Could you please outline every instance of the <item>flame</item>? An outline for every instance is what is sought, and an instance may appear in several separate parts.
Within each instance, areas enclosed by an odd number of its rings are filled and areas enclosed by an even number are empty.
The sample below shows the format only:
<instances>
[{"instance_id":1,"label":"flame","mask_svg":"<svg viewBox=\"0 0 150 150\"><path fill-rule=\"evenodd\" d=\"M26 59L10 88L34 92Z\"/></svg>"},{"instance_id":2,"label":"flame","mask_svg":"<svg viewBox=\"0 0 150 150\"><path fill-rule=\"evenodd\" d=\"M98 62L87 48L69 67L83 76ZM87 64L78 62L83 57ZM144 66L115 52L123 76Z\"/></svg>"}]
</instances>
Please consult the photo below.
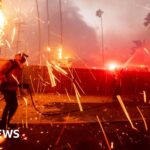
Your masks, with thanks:
<instances>
[{"instance_id":1,"label":"flame","mask_svg":"<svg viewBox=\"0 0 150 150\"><path fill-rule=\"evenodd\" d=\"M2 135L0 135L0 143L1 145L4 141L5 143L6 138Z\"/></svg>"},{"instance_id":2,"label":"flame","mask_svg":"<svg viewBox=\"0 0 150 150\"><path fill-rule=\"evenodd\" d=\"M16 32L16 27L14 27L12 33L11 38L11 42L12 44L15 38Z\"/></svg>"},{"instance_id":3,"label":"flame","mask_svg":"<svg viewBox=\"0 0 150 150\"><path fill-rule=\"evenodd\" d=\"M51 49L48 45L47 50L49 52L51 52Z\"/></svg>"},{"instance_id":4,"label":"flame","mask_svg":"<svg viewBox=\"0 0 150 150\"><path fill-rule=\"evenodd\" d=\"M61 46L58 50L58 59L62 59L62 48Z\"/></svg>"},{"instance_id":5,"label":"flame","mask_svg":"<svg viewBox=\"0 0 150 150\"><path fill-rule=\"evenodd\" d=\"M112 71L114 71L117 67L118 69L118 65L115 63L111 63L108 65L108 69Z\"/></svg>"},{"instance_id":6,"label":"flame","mask_svg":"<svg viewBox=\"0 0 150 150\"><path fill-rule=\"evenodd\" d=\"M3 28L4 30L5 20L2 10L0 8L0 29L2 32Z\"/></svg>"}]
</instances>

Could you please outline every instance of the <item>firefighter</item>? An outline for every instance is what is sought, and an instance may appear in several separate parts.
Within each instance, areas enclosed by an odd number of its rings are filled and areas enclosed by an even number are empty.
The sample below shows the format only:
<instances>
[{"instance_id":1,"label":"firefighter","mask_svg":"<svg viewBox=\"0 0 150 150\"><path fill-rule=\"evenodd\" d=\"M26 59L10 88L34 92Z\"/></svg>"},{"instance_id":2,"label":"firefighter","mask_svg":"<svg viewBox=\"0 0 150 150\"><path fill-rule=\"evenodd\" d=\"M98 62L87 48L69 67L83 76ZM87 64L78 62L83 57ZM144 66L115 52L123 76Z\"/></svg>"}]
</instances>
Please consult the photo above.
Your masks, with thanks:
<instances>
[{"instance_id":1,"label":"firefighter","mask_svg":"<svg viewBox=\"0 0 150 150\"><path fill-rule=\"evenodd\" d=\"M13 116L14 115L16 111L18 106L17 93L18 86L20 85L22 77L22 70L28 56L24 53L17 53L14 58L15 59L9 60L0 68L0 79L1 91L4 96L5 101L6 103L5 107L3 111L0 125L0 129L8 129L6 128L10 126L10 121Z\"/></svg>"}]
</instances>

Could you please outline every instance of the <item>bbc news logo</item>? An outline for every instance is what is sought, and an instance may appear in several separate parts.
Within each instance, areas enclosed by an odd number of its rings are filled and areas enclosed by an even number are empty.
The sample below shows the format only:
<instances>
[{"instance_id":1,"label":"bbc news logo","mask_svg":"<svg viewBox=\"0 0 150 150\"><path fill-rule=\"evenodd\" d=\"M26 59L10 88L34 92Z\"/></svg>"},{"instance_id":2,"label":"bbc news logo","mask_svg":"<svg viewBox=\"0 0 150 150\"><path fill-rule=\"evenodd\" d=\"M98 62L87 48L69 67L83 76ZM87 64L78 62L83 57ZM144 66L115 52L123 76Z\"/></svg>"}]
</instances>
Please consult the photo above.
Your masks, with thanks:
<instances>
[{"instance_id":1,"label":"bbc news logo","mask_svg":"<svg viewBox=\"0 0 150 150\"><path fill-rule=\"evenodd\" d=\"M19 130L15 129L16 130L0 130L0 136L3 136L5 138L15 138L15 139L20 137Z\"/></svg>"}]
</instances>

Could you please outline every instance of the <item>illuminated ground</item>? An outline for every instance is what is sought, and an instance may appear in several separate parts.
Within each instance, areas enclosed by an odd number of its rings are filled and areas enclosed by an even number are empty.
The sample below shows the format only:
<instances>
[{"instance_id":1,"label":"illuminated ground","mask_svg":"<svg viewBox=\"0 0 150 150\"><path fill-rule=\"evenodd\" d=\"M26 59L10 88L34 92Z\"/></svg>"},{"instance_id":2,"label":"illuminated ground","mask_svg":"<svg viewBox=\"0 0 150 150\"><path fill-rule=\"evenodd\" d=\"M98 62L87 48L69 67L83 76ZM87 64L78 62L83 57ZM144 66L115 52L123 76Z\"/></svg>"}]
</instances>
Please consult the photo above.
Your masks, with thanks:
<instances>
[{"instance_id":1,"label":"illuminated ground","mask_svg":"<svg viewBox=\"0 0 150 150\"><path fill-rule=\"evenodd\" d=\"M150 125L150 105L142 102L138 103L127 97L123 97L124 102L127 109L135 127L139 130L133 130L122 109L118 101L112 103L111 97L89 96L82 96L81 101L83 109L83 112L80 112L78 104L75 97L71 95L70 99L65 95L61 95L57 93L55 94L36 94L33 98L37 107L44 115L39 114L34 108L30 100L29 96L27 96L28 101L27 114L26 113L26 106L24 101L20 96L19 101L19 107L12 121L20 130L20 139L8 139L1 145L0 149L27 149L39 149L43 150L50 149L89 149L93 150L102 149L108 149L101 129L96 116L99 116L109 141L110 145L116 149L135 149L139 148L150 149L150 135L149 131ZM148 131L146 131L143 120L137 109L137 105L146 119ZM2 109L4 105L4 101L0 101L0 113L2 113Z\"/></svg>"}]
</instances>

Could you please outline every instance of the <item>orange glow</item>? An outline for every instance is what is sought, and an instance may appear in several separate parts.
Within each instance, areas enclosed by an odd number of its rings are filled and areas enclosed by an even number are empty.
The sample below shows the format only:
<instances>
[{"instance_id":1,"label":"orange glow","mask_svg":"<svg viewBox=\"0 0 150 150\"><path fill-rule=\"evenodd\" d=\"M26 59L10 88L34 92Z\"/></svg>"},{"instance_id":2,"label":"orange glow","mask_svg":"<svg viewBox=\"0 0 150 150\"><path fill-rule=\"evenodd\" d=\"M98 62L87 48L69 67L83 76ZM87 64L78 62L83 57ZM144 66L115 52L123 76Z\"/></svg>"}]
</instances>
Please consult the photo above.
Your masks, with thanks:
<instances>
[{"instance_id":1,"label":"orange glow","mask_svg":"<svg viewBox=\"0 0 150 150\"><path fill-rule=\"evenodd\" d=\"M0 144L2 144L6 139L3 135L0 135Z\"/></svg>"},{"instance_id":2,"label":"orange glow","mask_svg":"<svg viewBox=\"0 0 150 150\"><path fill-rule=\"evenodd\" d=\"M50 52L51 52L51 48L49 47L47 47L47 51Z\"/></svg>"},{"instance_id":3,"label":"orange glow","mask_svg":"<svg viewBox=\"0 0 150 150\"><path fill-rule=\"evenodd\" d=\"M0 8L0 30L3 30L4 29L5 21L5 20L2 10Z\"/></svg>"},{"instance_id":4,"label":"orange glow","mask_svg":"<svg viewBox=\"0 0 150 150\"><path fill-rule=\"evenodd\" d=\"M65 56L64 59L68 60L70 57L69 56Z\"/></svg>"},{"instance_id":5,"label":"orange glow","mask_svg":"<svg viewBox=\"0 0 150 150\"><path fill-rule=\"evenodd\" d=\"M143 68L146 66L141 64L140 67Z\"/></svg>"},{"instance_id":6,"label":"orange glow","mask_svg":"<svg viewBox=\"0 0 150 150\"><path fill-rule=\"evenodd\" d=\"M11 42L12 44L15 38L16 32L16 27L14 27L12 33L11 38Z\"/></svg>"},{"instance_id":7,"label":"orange glow","mask_svg":"<svg viewBox=\"0 0 150 150\"><path fill-rule=\"evenodd\" d=\"M114 63L110 63L108 66L108 69L112 71L114 71L117 67L118 69L118 65Z\"/></svg>"},{"instance_id":8,"label":"orange glow","mask_svg":"<svg viewBox=\"0 0 150 150\"><path fill-rule=\"evenodd\" d=\"M58 59L62 59L62 48L61 46L58 50Z\"/></svg>"},{"instance_id":9,"label":"orange glow","mask_svg":"<svg viewBox=\"0 0 150 150\"><path fill-rule=\"evenodd\" d=\"M146 48L144 48L144 51L149 55L150 55L150 51Z\"/></svg>"}]
</instances>

